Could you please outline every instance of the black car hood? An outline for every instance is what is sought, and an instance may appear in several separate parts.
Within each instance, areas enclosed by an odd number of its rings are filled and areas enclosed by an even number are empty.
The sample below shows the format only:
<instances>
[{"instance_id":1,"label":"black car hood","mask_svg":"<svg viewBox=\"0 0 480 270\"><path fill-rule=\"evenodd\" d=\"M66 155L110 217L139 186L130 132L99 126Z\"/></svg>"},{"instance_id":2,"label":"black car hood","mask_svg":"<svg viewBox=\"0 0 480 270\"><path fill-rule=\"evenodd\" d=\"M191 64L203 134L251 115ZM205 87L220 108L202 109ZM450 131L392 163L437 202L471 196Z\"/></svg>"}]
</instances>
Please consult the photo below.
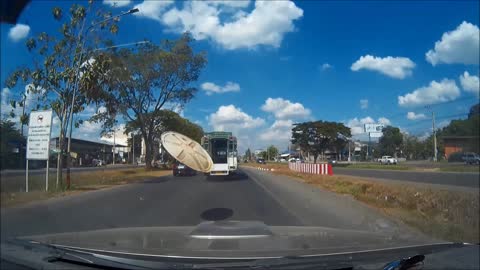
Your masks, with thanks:
<instances>
[{"instance_id":1,"label":"black car hood","mask_svg":"<svg viewBox=\"0 0 480 270\"><path fill-rule=\"evenodd\" d=\"M377 233L319 227L266 226L264 223L255 221L218 221L216 222L203 222L197 226L173 227L147 227L125 228L31 236L21 237L23 239L27 239L57 246L134 255L201 258L262 258L286 256L308 256L371 251L438 243L439 242L411 236L386 235Z\"/></svg>"}]
</instances>

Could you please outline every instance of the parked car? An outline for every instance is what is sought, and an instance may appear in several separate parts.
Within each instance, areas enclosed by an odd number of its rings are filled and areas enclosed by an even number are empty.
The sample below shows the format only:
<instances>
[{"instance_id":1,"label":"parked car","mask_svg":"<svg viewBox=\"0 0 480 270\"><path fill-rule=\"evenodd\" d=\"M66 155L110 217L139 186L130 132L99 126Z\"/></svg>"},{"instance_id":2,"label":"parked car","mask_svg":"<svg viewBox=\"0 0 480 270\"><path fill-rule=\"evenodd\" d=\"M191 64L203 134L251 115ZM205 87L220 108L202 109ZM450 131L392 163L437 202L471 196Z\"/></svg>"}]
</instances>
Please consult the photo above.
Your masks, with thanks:
<instances>
[{"instance_id":1,"label":"parked car","mask_svg":"<svg viewBox=\"0 0 480 270\"><path fill-rule=\"evenodd\" d=\"M196 175L196 171L182 163L176 162L173 165L172 169L173 171L173 176L191 176Z\"/></svg>"},{"instance_id":2,"label":"parked car","mask_svg":"<svg viewBox=\"0 0 480 270\"><path fill-rule=\"evenodd\" d=\"M392 164L396 165L398 162L398 160L397 159L390 156L381 156L383 157L379 159L379 162L384 165L388 165Z\"/></svg>"},{"instance_id":3,"label":"parked car","mask_svg":"<svg viewBox=\"0 0 480 270\"><path fill-rule=\"evenodd\" d=\"M472 165L476 164L479 165L480 163L480 159L479 155L478 155L474 153L467 153L463 156L463 160L464 160L466 164Z\"/></svg>"},{"instance_id":4,"label":"parked car","mask_svg":"<svg viewBox=\"0 0 480 270\"><path fill-rule=\"evenodd\" d=\"M262 164L266 164L265 160L263 158L259 158L255 161L257 161L257 163Z\"/></svg>"},{"instance_id":5,"label":"parked car","mask_svg":"<svg viewBox=\"0 0 480 270\"><path fill-rule=\"evenodd\" d=\"M105 162L103 160L97 159L93 159L92 161L92 165L96 167L100 167L105 165Z\"/></svg>"}]
</instances>

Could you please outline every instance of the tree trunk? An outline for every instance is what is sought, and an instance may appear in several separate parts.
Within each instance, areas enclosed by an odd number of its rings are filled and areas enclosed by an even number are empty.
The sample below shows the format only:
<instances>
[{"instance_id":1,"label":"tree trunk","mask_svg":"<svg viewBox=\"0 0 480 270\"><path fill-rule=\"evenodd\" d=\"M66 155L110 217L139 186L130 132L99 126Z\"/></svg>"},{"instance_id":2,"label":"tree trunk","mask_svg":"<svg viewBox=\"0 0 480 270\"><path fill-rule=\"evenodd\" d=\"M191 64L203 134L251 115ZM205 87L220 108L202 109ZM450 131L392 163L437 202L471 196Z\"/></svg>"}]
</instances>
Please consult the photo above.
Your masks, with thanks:
<instances>
[{"instance_id":1,"label":"tree trunk","mask_svg":"<svg viewBox=\"0 0 480 270\"><path fill-rule=\"evenodd\" d=\"M64 128L66 121L66 106L62 111L62 117L60 121L59 145L58 149L59 151L57 157L57 188L59 187L63 187L63 161L64 145L64 141L65 137Z\"/></svg>"},{"instance_id":2,"label":"tree trunk","mask_svg":"<svg viewBox=\"0 0 480 270\"><path fill-rule=\"evenodd\" d=\"M152 168L152 150L151 146L147 143L146 144L146 150L145 161L146 169L148 169L148 170Z\"/></svg>"},{"instance_id":3,"label":"tree trunk","mask_svg":"<svg viewBox=\"0 0 480 270\"><path fill-rule=\"evenodd\" d=\"M57 188L61 187L63 183L62 175L63 163L63 141L64 139L62 129L63 125L64 124L60 123L60 132L58 140L58 145L57 164L57 176L56 174L57 180Z\"/></svg>"}]
</instances>

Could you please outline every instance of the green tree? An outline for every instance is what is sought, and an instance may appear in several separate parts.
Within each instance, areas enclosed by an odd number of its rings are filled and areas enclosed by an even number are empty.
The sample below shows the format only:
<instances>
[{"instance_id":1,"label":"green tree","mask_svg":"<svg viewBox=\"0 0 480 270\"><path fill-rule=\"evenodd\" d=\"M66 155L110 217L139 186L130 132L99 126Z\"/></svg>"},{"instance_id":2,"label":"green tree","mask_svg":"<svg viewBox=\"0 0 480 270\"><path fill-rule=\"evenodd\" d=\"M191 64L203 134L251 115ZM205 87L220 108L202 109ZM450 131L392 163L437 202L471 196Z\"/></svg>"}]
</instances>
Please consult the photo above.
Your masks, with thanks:
<instances>
[{"instance_id":1,"label":"green tree","mask_svg":"<svg viewBox=\"0 0 480 270\"><path fill-rule=\"evenodd\" d=\"M203 137L204 133L203 129L198 125L192 122L187 119L182 117L177 113L170 110L160 110L156 115L154 126L154 134L153 141L158 143L160 141L160 137L164 132L171 131L177 132L183 134L196 141L200 142L201 138ZM125 134L129 134L133 132L139 134L140 127L140 123L137 118L136 120L127 122L125 130ZM141 141L141 137L139 140Z\"/></svg>"},{"instance_id":2,"label":"green tree","mask_svg":"<svg viewBox=\"0 0 480 270\"><path fill-rule=\"evenodd\" d=\"M250 161L251 159L252 154L250 149L248 148L245 153L245 159Z\"/></svg>"},{"instance_id":3,"label":"green tree","mask_svg":"<svg viewBox=\"0 0 480 270\"><path fill-rule=\"evenodd\" d=\"M118 32L117 20L104 21L94 31L86 32L92 22L103 21L112 15L108 12L104 12L99 8L93 8L97 4L90 0L86 6L78 4L72 4L69 10L65 11L59 7L53 7L52 15L59 25L59 32L42 32L26 41L26 46L32 57L34 63L29 67L21 67L10 74L6 81L7 88L15 88L19 83L26 86L26 92L21 99L12 102L24 107L27 95L34 94L37 98L34 110L52 108L59 120L59 148L57 168L63 167L64 139L69 126L68 121L72 104L73 90L77 84L84 85L83 80L92 76L90 71L84 71L81 76L76 72L82 63L81 56L86 52L91 52L100 44L113 44L107 39ZM76 101L73 105L73 114L80 112L85 108L87 100L81 87L76 96ZM24 109L20 117L22 126L27 123L28 119L27 115L29 112ZM62 170L57 169L57 178L62 179ZM92 55L88 54L82 59L89 59Z\"/></svg>"},{"instance_id":4,"label":"green tree","mask_svg":"<svg viewBox=\"0 0 480 270\"><path fill-rule=\"evenodd\" d=\"M184 34L181 38L175 41L164 40L159 46L150 42L129 49L113 50L105 53L100 57L99 62L108 65L108 72L105 72L101 78L96 78L90 83L91 87L89 96L94 98L97 102L105 105L107 109L105 113L97 115L93 121L104 121L104 129L108 129L114 121L116 115L121 115L128 121L134 121L146 144L146 167L150 169L154 151L154 140L158 131L158 123L165 105L183 105L192 99L197 91L191 84L197 80L206 62L206 57L204 53L195 53L191 47L192 39L189 34Z\"/></svg>"},{"instance_id":5,"label":"green tree","mask_svg":"<svg viewBox=\"0 0 480 270\"><path fill-rule=\"evenodd\" d=\"M478 102L477 104L471 107L469 111L468 117L469 119L475 116L478 116L480 113L480 105Z\"/></svg>"},{"instance_id":6,"label":"green tree","mask_svg":"<svg viewBox=\"0 0 480 270\"><path fill-rule=\"evenodd\" d=\"M342 123L322 121L317 121L313 122L307 122L294 124L292 131L292 144L296 144L300 147L302 156L306 153L311 153L314 157L314 161L315 163L319 155L323 155L325 150L330 148L335 149L345 146L347 142L345 138L351 136L350 128L346 127Z\"/></svg>"},{"instance_id":7,"label":"green tree","mask_svg":"<svg viewBox=\"0 0 480 270\"><path fill-rule=\"evenodd\" d=\"M382 131L383 133L382 137L380 137L379 141L378 150L380 151L381 155L387 155L394 156L396 157L399 150L403 143L403 136L399 128L390 126L386 126Z\"/></svg>"},{"instance_id":8,"label":"green tree","mask_svg":"<svg viewBox=\"0 0 480 270\"><path fill-rule=\"evenodd\" d=\"M268 155L267 151L262 151L259 153L259 157L265 160L266 162L268 159Z\"/></svg>"},{"instance_id":9,"label":"green tree","mask_svg":"<svg viewBox=\"0 0 480 270\"><path fill-rule=\"evenodd\" d=\"M1 165L0 169L15 168L20 168L24 167L25 163L25 152L24 148L26 144L26 139L21 134L19 130L15 127L15 123L8 120L0 120L0 131L1 137L0 146L1 144L0 153L0 157Z\"/></svg>"},{"instance_id":10,"label":"green tree","mask_svg":"<svg viewBox=\"0 0 480 270\"><path fill-rule=\"evenodd\" d=\"M267 156L268 160L273 160L277 157L279 152L277 148L273 145L271 145L267 148L266 152L267 150Z\"/></svg>"}]
</instances>

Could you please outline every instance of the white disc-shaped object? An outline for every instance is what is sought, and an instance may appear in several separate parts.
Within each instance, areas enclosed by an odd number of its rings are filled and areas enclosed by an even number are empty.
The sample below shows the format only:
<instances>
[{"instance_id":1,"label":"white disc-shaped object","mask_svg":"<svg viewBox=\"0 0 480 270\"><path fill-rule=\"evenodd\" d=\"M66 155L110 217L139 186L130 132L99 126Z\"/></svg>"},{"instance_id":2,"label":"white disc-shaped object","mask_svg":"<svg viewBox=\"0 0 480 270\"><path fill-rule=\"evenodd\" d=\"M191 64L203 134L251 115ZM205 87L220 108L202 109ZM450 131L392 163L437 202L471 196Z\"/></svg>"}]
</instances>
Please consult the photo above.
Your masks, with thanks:
<instances>
[{"instance_id":1,"label":"white disc-shaped object","mask_svg":"<svg viewBox=\"0 0 480 270\"><path fill-rule=\"evenodd\" d=\"M170 131L162 134L161 137L162 145L168 152L171 155L180 162L197 171L206 172L210 172L213 166L213 161L208 152L204 150L200 144L186 136L176 132Z\"/></svg>"}]
</instances>

